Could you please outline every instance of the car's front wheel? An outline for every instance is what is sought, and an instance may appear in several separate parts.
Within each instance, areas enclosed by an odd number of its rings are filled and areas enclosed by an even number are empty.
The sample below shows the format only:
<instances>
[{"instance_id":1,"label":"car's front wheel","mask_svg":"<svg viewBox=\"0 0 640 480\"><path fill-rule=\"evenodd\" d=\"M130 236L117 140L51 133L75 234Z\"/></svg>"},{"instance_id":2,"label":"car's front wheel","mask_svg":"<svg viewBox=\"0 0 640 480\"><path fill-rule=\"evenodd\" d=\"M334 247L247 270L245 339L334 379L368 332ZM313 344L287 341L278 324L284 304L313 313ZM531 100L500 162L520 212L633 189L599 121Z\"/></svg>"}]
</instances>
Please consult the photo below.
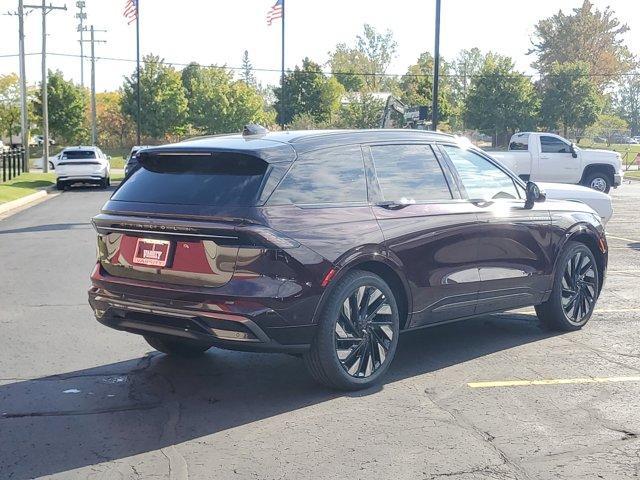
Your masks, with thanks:
<instances>
[{"instance_id":1,"label":"car's front wheel","mask_svg":"<svg viewBox=\"0 0 640 480\"><path fill-rule=\"evenodd\" d=\"M594 172L587 177L585 181L584 185L595 190L600 191L605 193L609 193L613 182L611 178L607 173L601 172Z\"/></svg>"},{"instance_id":2,"label":"car's front wheel","mask_svg":"<svg viewBox=\"0 0 640 480\"><path fill-rule=\"evenodd\" d=\"M581 329L589 320L593 312L599 292L599 280L597 263L594 255L588 247L581 243L572 241L568 243L558 260L553 287L550 297L547 301L535 307L538 318L547 327L554 330L571 331Z\"/></svg>"},{"instance_id":3,"label":"car's front wheel","mask_svg":"<svg viewBox=\"0 0 640 480\"><path fill-rule=\"evenodd\" d=\"M150 346L159 351L168 355L183 357L196 357L205 353L213 345L186 339L172 338L153 335L145 335L144 338Z\"/></svg>"},{"instance_id":4,"label":"car's front wheel","mask_svg":"<svg viewBox=\"0 0 640 480\"><path fill-rule=\"evenodd\" d=\"M399 314L396 300L390 287L378 276L372 273L363 271L352 271L339 280L330 293L320 314L317 334L309 352L305 356L305 361L310 372L315 380L329 387L344 390L355 390L368 387L376 382L385 374L395 355L399 333Z\"/></svg>"}]
</instances>

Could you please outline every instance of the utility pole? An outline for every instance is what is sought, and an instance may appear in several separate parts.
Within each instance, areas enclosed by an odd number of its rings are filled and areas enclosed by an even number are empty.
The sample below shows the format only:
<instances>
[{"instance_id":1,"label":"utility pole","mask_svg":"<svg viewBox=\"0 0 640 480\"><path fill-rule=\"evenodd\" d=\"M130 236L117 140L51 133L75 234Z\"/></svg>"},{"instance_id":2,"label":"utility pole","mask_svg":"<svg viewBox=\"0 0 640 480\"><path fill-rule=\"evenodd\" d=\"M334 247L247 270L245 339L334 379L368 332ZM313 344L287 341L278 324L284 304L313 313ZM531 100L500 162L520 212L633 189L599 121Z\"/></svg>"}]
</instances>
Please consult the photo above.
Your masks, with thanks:
<instances>
[{"instance_id":1,"label":"utility pole","mask_svg":"<svg viewBox=\"0 0 640 480\"><path fill-rule=\"evenodd\" d=\"M432 107L432 127L433 131L437 131L439 113L438 108L438 95L439 79L440 55L439 51L440 35L440 22L441 0L436 0L436 9L435 32L434 66L433 92Z\"/></svg>"},{"instance_id":2,"label":"utility pole","mask_svg":"<svg viewBox=\"0 0 640 480\"><path fill-rule=\"evenodd\" d=\"M20 115L21 141L24 151L24 156L22 168L23 172L29 172L29 141L30 137L29 132L27 102L26 71L24 40L25 36L24 31L24 24L25 8L23 0L18 0L18 8L17 12L7 12L6 15L14 15L18 17L19 51L19 73L20 95ZM10 143L13 144L13 134L9 131Z\"/></svg>"},{"instance_id":3,"label":"utility pole","mask_svg":"<svg viewBox=\"0 0 640 480\"><path fill-rule=\"evenodd\" d=\"M75 16L79 21L78 25L77 30L80 34L80 71L81 85L84 89L84 33L86 30L84 23L87 17L86 13L84 13L85 4L85 0L80 0L76 2L76 7L80 10Z\"/></svg>"},{"instance_id":4,"label":"utility pole","mask_svg":"<svg viewBox=\"0 0 640 480\"><path fill-rule=\"evenodd\" d=\"M29 145L30 139L27 103L26 70L25 66L24 29L24 4L23 0L19 0L18 5L19 29L19 68L20 84L21 106L21 140L24 151L23 172L29 172Z\"/></svg>"},{"instance_id":5,"label":"utility pole","mask_svg":"<svg viewBox=\"0 0 640 480\"><path fill-rule=\"evenodd\" d=\"M106 32L106 30L96 30L91 24L90 31L91 57L91 121L92 125L91 130L91 137L92 145L96 146L97 140L97 127L96 104L95 70L95 43L107 43L103 40L95 40L95 32Z\"/></svg>"},{"instance_id":6,"label":"utility pole","mask_svg":"<svg viewBox=\"0 0 640 480\"><path fill-rule=\"evenodd\" d=\"M42 13L42 99L43 133L43 172L48 173L49 145L48 105L47 87L48 81L46 62L46 15L53 10L67 10L66 5L62 7L54 6L50 4L46 6L46 0L42 0L42 5L25 5L25 8L36 9L41 9Z\"/></svg>"}]
</instances>

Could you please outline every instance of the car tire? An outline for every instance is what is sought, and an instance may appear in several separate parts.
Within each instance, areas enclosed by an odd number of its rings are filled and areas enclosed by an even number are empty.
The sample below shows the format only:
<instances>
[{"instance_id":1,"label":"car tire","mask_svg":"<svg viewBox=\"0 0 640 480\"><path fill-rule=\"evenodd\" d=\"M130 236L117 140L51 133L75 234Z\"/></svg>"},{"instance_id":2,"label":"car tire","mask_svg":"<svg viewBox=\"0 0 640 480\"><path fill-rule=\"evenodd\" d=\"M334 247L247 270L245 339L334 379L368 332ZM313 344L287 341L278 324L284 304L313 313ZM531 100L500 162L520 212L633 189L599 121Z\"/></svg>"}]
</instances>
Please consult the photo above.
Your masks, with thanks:
<instances>
[{"instance_id":1,"label":"car tire","mask_svg":"<svg viewBox=\"0 0 640 480\"><path fill-rule=\"evenodd\" d=\"M320 312L316 336L309 350L303 358L313 378L320 383L333 389L346 390L359 390L373 385L385 374L394 358L397 347L399 332L399 313L396 299L390 287L378 276L369 272L354 270L337 281L330 292Z\"/></svg>"},{"instance_id":2,"label":"car tire","mask_svg":"<svg viewBox=\"0 0 640 480\"><path fill-rule=\"evenodd\" d=\"M536 313L542 324L548 329L560 331L573 331L581 329L589 320L592 315L599 293L599 283L598 266L593 252L585 245L581 243L570 241L562 251L557 262L552 291L548 300L540 305L535 306Z\"/></svg>"},{"instance_id":3,"label":"car tire","mask_svg":"<svg viewBox=\"0 0 640 480\"><path fill-rule=\"evenodd\" d=\"M203 354L213 345L187 339L172 338L152 335L145 335L144 338L150 346L159 351L168 355L189 358L197 357Z\"/></svg>"},{"instance_id":4,"label":"car tire","mask_svg":"<svg viewBox=\"0 0 640 480\"><path fill-rule=\"evenodd\" d=\"M593 172L587 176L583 185L600 192L609 193L613 183L613 181L609 174L602 172Z\"/></svg>"},{"instance_id":5,"label":"car tire","mask_svg":"<svg viewBox=\"0 0 640 480\"><path fill-rule=\"evenodd\" d=\"M56 189L61 191L66 189L67 188L67 184L65 182L57 181L56 182Z\"/></svg>"}]
</instances>

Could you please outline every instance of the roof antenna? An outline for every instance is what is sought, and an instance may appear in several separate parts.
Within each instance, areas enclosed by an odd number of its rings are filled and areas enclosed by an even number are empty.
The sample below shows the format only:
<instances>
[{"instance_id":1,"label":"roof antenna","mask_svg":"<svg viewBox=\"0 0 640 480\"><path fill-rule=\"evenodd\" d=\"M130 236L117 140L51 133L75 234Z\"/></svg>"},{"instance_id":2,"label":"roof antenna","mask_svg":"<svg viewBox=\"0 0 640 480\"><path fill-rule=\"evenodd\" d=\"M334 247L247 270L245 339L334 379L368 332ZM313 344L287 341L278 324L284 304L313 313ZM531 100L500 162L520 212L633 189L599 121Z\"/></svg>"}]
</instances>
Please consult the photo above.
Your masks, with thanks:
<instances>
[{"instance_id":1,"label":"roof antenna","mask_svg":"<svg viewBox=\"0 0 640 480\"><path fill-rule=\"evenodd\" d=\"M248 124L243 127L242 136L264 135L268 133L268 129L258 124Z\"/></svg>"}]
</instances>

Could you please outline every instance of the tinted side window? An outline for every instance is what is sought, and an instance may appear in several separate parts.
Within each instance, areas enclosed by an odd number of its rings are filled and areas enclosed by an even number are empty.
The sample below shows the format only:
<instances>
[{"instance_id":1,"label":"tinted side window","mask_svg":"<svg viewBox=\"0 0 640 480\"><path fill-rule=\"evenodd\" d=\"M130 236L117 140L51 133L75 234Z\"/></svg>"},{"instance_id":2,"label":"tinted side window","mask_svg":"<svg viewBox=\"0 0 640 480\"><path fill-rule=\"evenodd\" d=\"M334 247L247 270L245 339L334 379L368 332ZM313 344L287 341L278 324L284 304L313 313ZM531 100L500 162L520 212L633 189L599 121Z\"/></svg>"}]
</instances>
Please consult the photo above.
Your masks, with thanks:
<instances>
[{"instance_id":1,"label":"tinted side window","mask_svg":"<svg viewBox=\"0 0 640 480\"><path fill-rule=\"evenodd\" d=\"M570 147L568 144L557 138L548 136L540 136L541 145L541 149L542 153L570 153Z\"/></svg>"},{"instance_id":2,"label":"tinted side window","mask_svg":"<svg viewBox=\"0 0 640 480\"><path fill-rule=\"evenodd\" d=\"M444 146L445 151L453 163L460 177L470 199L483 199L487 200L504 198L511 199L515 199L520 198L513 181L506 173L481 156L472 151L450 146Z\"/></svg>"},{"instance_id":3,"label":"tinted side window","mask_svg":"<svg viewBox=\"0 0 640 480\"><path fill-rule=\"evenodd\" d=\"M384 200L405 203L414 203L435 200L447 200L452 199L452 195L440 166L429 146L423 145L388 145L370 147L379 184Z\"/></svg>"},{"instance_id":4,"label":"tinted side window","mask_svg":"<svg viewBox=\"0 0 640 480\"><path fill-rule=\"evenodd\" d=\"M511 140L509 146L509 150L522 151L528 151L528 142L529 138L528 135L514 135Z\"/></svg>"},{"instance_id":5,"label":"tinted side window","mask_svg":"<svg viewBox=\"0 0 640 480\"><path fill-rule=\"evenodd\" d=\"M302 155L295 163L270 198L268 204L272 205L293 204L357 203L367 202L367 194L363 160L360 146L347 146L317 151Z\"/></svg>"}]
</instances>

